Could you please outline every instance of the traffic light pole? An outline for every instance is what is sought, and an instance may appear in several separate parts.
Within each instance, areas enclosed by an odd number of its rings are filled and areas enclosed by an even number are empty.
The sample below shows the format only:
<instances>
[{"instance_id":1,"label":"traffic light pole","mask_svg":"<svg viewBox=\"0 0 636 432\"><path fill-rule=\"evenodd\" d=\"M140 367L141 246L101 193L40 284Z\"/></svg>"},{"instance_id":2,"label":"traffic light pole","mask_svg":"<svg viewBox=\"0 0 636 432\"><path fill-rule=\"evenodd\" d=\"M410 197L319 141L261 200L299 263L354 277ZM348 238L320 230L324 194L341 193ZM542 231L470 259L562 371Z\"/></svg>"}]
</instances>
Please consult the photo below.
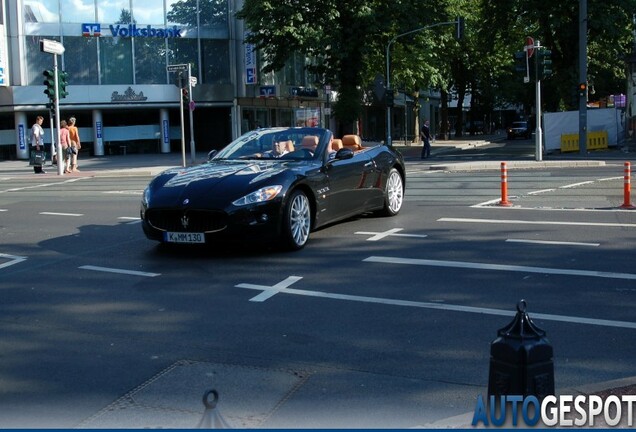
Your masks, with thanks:
<instances>
[{"instance_id":1,"label":"traffic light pole","mask_svg":"<svg viewBox=\"0 0 636 432\"><path fill-rule=\"evenodd\" d=\"M60 139L60 121L59 100L59 96L57 93L59 90L59 83L57 54L54 54L54 79L55 83L56 95L54 102L55 116L55 129L57 161L57 172L59 176L63 175L64 167L62 151Z\"/></svg>"}]
</instances>

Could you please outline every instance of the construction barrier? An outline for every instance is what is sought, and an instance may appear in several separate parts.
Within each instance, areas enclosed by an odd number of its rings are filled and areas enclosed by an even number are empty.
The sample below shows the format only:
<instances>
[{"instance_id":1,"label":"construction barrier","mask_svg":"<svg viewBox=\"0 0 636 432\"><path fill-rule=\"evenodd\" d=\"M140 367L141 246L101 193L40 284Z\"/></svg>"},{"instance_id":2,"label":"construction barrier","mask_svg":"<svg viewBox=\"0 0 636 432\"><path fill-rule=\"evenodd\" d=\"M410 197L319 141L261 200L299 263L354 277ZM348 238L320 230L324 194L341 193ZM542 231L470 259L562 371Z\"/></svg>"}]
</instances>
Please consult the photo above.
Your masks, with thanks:
<instances>
[{"instance_id":1,"label":"construction barrier","mask_svg":"<svg viewBox=\"0 0 636 432\"><path fill-rule=\"evenodd\" d=\"M499 203L500 206L512 206L512 203L508 201L507 180L507 166L506 162L501 162L501 199Z\"/></svg>"},{"instance_id":2,"label":"construction barrier","mask_svg":"<svg viewBox=\"0 0 636 432\"><path fill-rule=\"evenodd\" d=\"M595 131L587 133L587 141L586 150L593 150L608 149L608 132L604 130L605 131ZM575 134L561 134L561 153L579 151L579 133Z\"/></svg>"}]
</instances>

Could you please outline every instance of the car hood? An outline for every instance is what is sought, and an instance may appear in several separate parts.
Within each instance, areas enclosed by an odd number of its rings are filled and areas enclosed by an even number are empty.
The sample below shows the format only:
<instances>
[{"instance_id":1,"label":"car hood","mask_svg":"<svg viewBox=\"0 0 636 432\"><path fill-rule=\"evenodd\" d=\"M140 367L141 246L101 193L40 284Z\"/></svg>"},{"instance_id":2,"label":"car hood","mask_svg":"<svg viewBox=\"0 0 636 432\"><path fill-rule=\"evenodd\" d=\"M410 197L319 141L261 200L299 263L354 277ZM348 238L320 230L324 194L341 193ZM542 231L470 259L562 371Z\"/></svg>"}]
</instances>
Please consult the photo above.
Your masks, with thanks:
<instances>
[{"instance_id":1,"label":"car hood","mask_svg":"<svg viewBox=\"0 0 636 432\"><path fill-rule=\"evenodd\" d=\"M281 179L277 179L284 172L288 170L293 171L298 162L282 161L212 161L192 167L170 169L159 174L150 184L154 205L168 206L177 205L187 199L192 205L233 200L268 184L281 184Z\"/></svg>"}]
</instances>

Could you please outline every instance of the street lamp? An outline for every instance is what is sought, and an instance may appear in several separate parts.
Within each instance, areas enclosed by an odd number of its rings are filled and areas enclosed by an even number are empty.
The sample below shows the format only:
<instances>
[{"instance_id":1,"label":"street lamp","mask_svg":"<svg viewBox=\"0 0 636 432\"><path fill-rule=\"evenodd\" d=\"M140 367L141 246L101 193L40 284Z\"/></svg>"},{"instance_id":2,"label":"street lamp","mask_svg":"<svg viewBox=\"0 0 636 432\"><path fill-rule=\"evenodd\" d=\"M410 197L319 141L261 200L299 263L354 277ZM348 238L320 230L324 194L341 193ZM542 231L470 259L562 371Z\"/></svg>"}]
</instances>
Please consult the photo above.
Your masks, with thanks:
<instances>
[{"instance_id":1,"label":"street lamp","mask_svg":"<svg viewBox=\"0 0 636 432\"><path fill-rule=\"evenodd\" d=\"M457 25L457 37L459 38L463 37L464 19L458 16L457 20L433 24L429 25L413 30L400 34L392 38L387 45L386 50L386 88L387 92L391 92L390 81L390 47L398 38L434 27L445 25ZM387 105L387 129L386 142L388 146L392 146L391 131L391 107Z\"/></svg>"}]
</instances>

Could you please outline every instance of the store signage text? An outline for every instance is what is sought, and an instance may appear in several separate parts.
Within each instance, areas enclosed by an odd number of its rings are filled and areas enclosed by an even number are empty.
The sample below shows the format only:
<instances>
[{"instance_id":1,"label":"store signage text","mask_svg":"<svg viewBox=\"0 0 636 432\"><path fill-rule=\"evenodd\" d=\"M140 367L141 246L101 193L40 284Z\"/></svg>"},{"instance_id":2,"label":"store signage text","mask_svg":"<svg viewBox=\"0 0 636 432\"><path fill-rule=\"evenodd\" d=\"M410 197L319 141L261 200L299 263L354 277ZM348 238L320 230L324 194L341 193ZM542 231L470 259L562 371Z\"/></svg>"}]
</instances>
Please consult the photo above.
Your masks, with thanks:
<instances>
[{"instance_id":1,"label":"store signage text","mask_svg":"<svg viewBox=\"0 0 636 432\"><path fill-rule=\"evenodd\" d=\"M149 25L143 27L139 27L135 24L124 25L118 24L116 25L109 25L109 29L112 37L146 37L169 38L180 38L182 37L181 33L182 29L175 26L171 28L156 28ZM101 24L97 23L84 23L82 26L82 35L88 37L101 37Z\"/></svg>"}]
</instances>

